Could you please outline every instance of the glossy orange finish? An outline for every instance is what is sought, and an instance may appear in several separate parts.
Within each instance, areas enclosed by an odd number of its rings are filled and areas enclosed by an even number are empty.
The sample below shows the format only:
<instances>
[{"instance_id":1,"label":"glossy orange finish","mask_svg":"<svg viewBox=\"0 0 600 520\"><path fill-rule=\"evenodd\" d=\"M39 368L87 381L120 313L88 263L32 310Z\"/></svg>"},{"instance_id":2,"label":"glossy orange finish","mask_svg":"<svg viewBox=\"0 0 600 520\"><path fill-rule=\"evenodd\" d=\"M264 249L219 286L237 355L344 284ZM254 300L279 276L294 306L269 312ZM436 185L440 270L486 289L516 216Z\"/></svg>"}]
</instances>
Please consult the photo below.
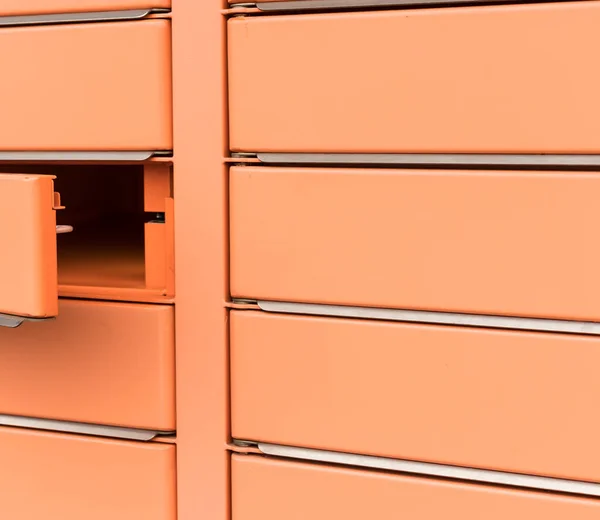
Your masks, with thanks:
<instances>
[{"instance_id":1,"label":"glossy orange finish","mask_svg":"<svg viewBox=\"0 0 600 520\"><path fill-rule=\"evenodd\" d=\"M150 289L160 289L170 296L174 295L174 245L173 241L174 229L174 213L172 193L172 177L170 165L145 165L144 172L144 208L146 212L164 213L164 223L152 221L145 223L145 288Z\"/></svg>"},{"instance_id":2,"label":"glossy orange finish","mask_svg":"<svg viewBox=\"0 0 600 520\"><path fill-rule=\"evenodd\" d=\"M144 210L147 212L153 212L158 213L166 211L165 199L173 197L172 188L173 181L172 176L172 165L168 164L154 163L148 163L144 165Z\"/></svg>"},{"instance_id":3,"label":"glossy orange finish","mask_svg":"<svg viewBox=\"0 0 600 520\"><path fill-rule=\"evenodd\" d=\"M0 106L4 123L0 129L0 150L167 150L172 148L172 127L170 21L155 19L131 22L37 26L33 27L3 28L0 32L0 70L9 71L0 83Z\"/></svg>"},{"instance_id":4,"label":"glossy orange finish","mask_svg":"<svg viewBox=\"0 0 600 520\"><path fill-rule=\"evenodd\" d=\"M277 16L235 17L228 22L231 141L232 150L255 152L411 152L600 153L600 105L596 96L600 88L600 73L590 65L594 48L600 43L600 1L585 1L516 5Z\"/></svg>"},{"instance_id":5,"label":"glossy orange finish","mask_svg":"<svg viewBox=\"0 0 600 520\"><path fill-rule=\"evenodd\" d=\"M232 426L233 438L345 452L600 482L600 456L595 448L600 432L600 423L591 412L600 393L597 367L600 362L600 341L599 337L422 325L392 322L276 315L253 311L233 311L231 318Z\"/></svg>"},{"instance_id":6,"label":"glossy orange finish","mask_svg":"<svg viewBox=\"0 0 600 520\"><path fill-rule=\"evenodd\" d=\"M154 8L169 8L171 4L171 0L25 0L3 0L0 6L0 16L8 16L62 13L72 13L123 10Z\"/></svg>"},{"instance_id":7,"label":"glossy orange finish","mask_svg":"<svg viewBox=\"0 0 600 520\"><path fill-rule=\"evenodd\" d=\"M99 424L170 431L175 429L175 373L174 310L171 306L68 300L61 300L59 317L54 321L39 323L26 323L16 329L0 328L0 413Z\"/></svg>"},{"instance_id":8,"label":"glossy orange finish","mask_svg":"<svg viewBox=\"0 0 600 520\"><path fill-rule=\"evenodd\" d=\"M0 257L0 313L33 317L43 317L56 316L58 292L57 275L56 216L54 208L54 177L50 176L7 174L0 174L0 217L3 245Z\"/></svg>"},{"instance_id":9,"label":"glossy orange finish","mask_svg":"<svg viewBox=\"0 0 600 520\"><path fill-rule=\"evenodd\" d=\"M167 282L167 259L166 250L167 246L166 227L166 223L145 223L145 287L151 289L165 289Z\"/></svg>"},{"instance_id":10,"label":"glossy orange finish","mask_svg":"<svg viewBox=\"0 0 600 520\"><path fill-rule=\"evenodd\" d=\"M130 520L134 519L155 520L176 520L175 505L175 447L165 444L137 443L78 436L36 432L31 430L0 428L0 517L15 520L35 520L41 518L68 520Z\"/></svg>"},{"instance_id":11,"label":"glossy orange finish","mask_svg":"<svg viewBox=\"0 0 600 520\"><path fill-rule=\"evenodd\" d=\"M177 369L178 520L227 520L229 516L229 458L225 446L229 438L227 312L225 304L228 297L227 212L227 174L223 158L227 155L226 110L225 20L221 12L227 0L179 0L173 3L174 151L175 233Z\"/></svg>"},{"instance_id":12,"label":"glossy orange finish","mask_svg":"<svg viewBox=\"0 0 600 520\"><path fill-rule=\"evenodd\" d=\"M233 516L234 520L276 520L284 518L291 520L328 520L335 518L354 520L377 517L386 518L404 518L413 520L436 520L443 518L470 520L504 520L508 518L543 518L549 520L595 520L600 513L600 501L589 499L510 489L374 472L272 460L251 456L233 455L232 488Z\"/></svg>"},{"instance_id":13,"label":"glossy orange finish","mask_svg":"<svg viewBox=\"0 0 600 520\"><path fill-rule=\"evenodd\" d=\"M600 173L557 172L553 173L366 169L266 168L246 166L231 169L231 292L234 297L305 302L600 321L600 278L597 274L600 257L600 247L595 240Z\"/></svg>"}]
</instances>

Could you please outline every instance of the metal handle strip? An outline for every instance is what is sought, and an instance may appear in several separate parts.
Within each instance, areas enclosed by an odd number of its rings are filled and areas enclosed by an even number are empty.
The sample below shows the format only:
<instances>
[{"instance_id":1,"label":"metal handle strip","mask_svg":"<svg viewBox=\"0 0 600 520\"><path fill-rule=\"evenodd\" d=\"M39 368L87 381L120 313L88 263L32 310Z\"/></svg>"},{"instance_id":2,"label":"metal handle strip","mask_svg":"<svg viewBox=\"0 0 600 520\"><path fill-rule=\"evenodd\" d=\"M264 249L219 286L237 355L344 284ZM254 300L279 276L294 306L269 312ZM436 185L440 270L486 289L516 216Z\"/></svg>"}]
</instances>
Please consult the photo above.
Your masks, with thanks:
<instances>
[{"instance_id":1,"label":"metal handle strip","mask_svg":"<svg viewBox=\"0 0 600 520\"><path fill-rule=\"evenodd\" d=\"M600 496L600 484L596 483L541 476L537 476L474 468L379 457L294 447L263 443L258 443L258 447L265 455L306 461L364 468L436 477L523 488L583 495Z\"/></svg>"},{"instance_id":2,"label":"metal handle strip","mask_svg":"<svg viewBox=\"0 0 600 520\"><path fill-rule=\"evenodd\" d=\"M512 317L411 310L328 305L284 302L258 301L258 305L261 310L268 312L346 318L364 319L433 324L459 326L537 331L546 332L579 334L600 335L600 323L590 322L517 317Z\"/></svg>"},{"instance_id":3,"label":"metal handle strip","mask_svg":"<svg viewBox=\"0 0 600 520\"><path fill-rule=\"evenodd\" d=\"M36 25L47 24L61 24L91 22L105 22L114 21L137 20L145 18L155 11L150 8L146 9L95 12L62 13L56 14L28 15L14 16L0 16L0 27Z\"/></svg>"},{"instance_id":4,"label":"metal handle strip","mask_svg":"<svg viewBox=\"0 0 600 520\"><path fill-rule=\"evenodd\" d=\"M261 11L272 13L290 11L336 10L349 9L364 9L369 8L374 9L381 8L400 7L439 6L476 5L515 3L514 0L291 0L289 1L283 0L272 2L257 2L256 7ZM530 0L530 3L537 3L537 0Z\"/></svg>"},{"instance_id":5,"label":"metal handle strip","mask_svg":"<svg viewBox=\"0 0 600 520\"><path fill-rule=\"evenodd\" d=\"M130 440L141 441L149 441L162 434L171 434L174 432L160 432L153 430L147 430L73 422L17 416L0 414L0 426L6 426L40 430L54 431L66 433L80 434L101 437L107 437Z\"/></svg>"},{"instance_id":6,"label":"metal handle strip","mask_svg":"<svg viewBox=\"0 0 600 520\"><path fill-rule=\"evenodd\" d=\"M338 153L257 153L257 159L266 164L332 165L402 166L407 167L484 167L491 168L495 167L510 168L600 168L600 154L468 154L464 153L456 154L382 154Z\"/></svg>"},{"instance_id":7,"label":"metal handle strip","mask_svg":"<svg viewBox=\"0 0 600 520\"><path fill-rule=\"evenodd\" d=\"M33 162L42 161L46 162L59 161L71 161L92 162L96 161L111 162L141 162L149 159L157 155L164 155L160 152L148 151L46 151L0 151L0 161L28 161Z\"/></svg>"}]
</instances>

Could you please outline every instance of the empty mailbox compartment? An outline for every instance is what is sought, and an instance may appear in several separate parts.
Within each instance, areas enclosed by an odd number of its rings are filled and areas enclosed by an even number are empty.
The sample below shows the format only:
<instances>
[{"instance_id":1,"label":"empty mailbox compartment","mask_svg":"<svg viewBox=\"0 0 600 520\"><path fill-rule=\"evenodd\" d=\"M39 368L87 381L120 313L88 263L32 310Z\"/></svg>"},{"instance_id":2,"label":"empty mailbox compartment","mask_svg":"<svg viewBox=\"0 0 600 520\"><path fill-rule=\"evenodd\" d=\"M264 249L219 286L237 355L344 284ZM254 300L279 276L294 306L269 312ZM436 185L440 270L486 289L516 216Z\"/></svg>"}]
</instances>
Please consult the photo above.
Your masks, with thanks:
<instances>
[{"instance_id":1,"label":"empty mailbox compartment","mask_svg":"<svg viewBox=\"0 0 600 520\"><path fill-rule=\"evenodd\" d=\"M158 8L163 9L170 8L171 4L171 0L29 0L25 1L21 0L3 0L0 6L0 16L21 16L47 14L82 13L147 9L152 8Z\"/></svg>"},{"instance_id":2,"label":"empty mailbox compartment","mask_svg":"<svg viewBox=\"0 0 600 520\"><path fill-rule=\"evenodd\" d=\"M254 456L234 455L232 463L232 520L278 520L284 518L292 520L310 519L315 520L329 520L342 517L347 520L363 520L367 518L401 518L425 520L437 520L441 518L459 518L467 520L518 518L542 518L550 520L595 520L600 513L600 501L591 499L470 484L426 478L410 477L389 473L267 459Z\"/></svg>"},{"instance_id":3,"label":"empty mailbox compartment","mask_svg":"<svg viewBox=\"0 0 600 520\"><path fill-rule=\"evenodd\" d=\"M171 170L169 165L148 164L144 166L62 167L57 174L56 187L60 191L65 208L58 216L58 223L74 226L74 232L58 237L58 279L61 296L104 296L113 299L139 301L160 301L172 297L174 292L173 209L171 194Z\"/></svg>"},{"instance_id":4,"label":"empty mailbox compartment","mask_svg":"<svg viewBox=\"0 0 600 520\"><path fill-rule=\"evenodd\" d=\"M105 520L109 518L113 520L176 520L175 445L128 442L87 437L46 433L21 429L0 428L0 517L13 520L32 520L42 517L70 520Z\"/></svg>"},{"instance_id":5,"label":"empty mailbox compartment","mask_svg":"<svg viewBox=\"0 0 600 520\"><path fill-rule=\"evenodd\" d=\"M58 319L39 323L26 323L15 329L0 327L0 414L142 429L164 432L175 431L175 386L174 307L169 305L140 304L60 299Z\"/></svg>"},{"instance_id":6,"label":"empty mailbox compartment","mask_svg":"<svg viewBox=\"0 0 600 520\"><path fill-rule=\"evenodd\" d=\"M600 336L543 333L349 319L283 315L251 311L233 311L231 317L231 362L232 434L234 438L285 445L569 479L600 482L600 456L595 448L600 431L600 423L592 412L600 394L597 366L600 362Z\"/></svg>"},{"instance_id":7,"label":"empty mailbox compartment","mask_svg":"<svg viewBox=\"0 0 600 520\"><path fill-rule=\"evenodd\" d=\"M600 74L591 64L600 41L600 2L586 1L449 8L237 17L228 21L231 150L255 152L404 153L600 153Z\"/></svg>"},{"instance_id":8,"label":"empty mailbox compartment","mask_svg":"<svg viewBox=\"0 0 600 520\"><path fill-rule=\"evenodd\" d=\"M245 167L230 169L231 292L234 297L251 299L562 319L600 321L600 247L596 239L600 174L595 172L513 172L491 171Z\"/></svg>"},{"instance_id":9,"label":"empty mailbox compartment","mask_svg":"<svg viewBox=\"0 0 600 520\"><path fill-rule=\"evenodd\" d=\"M146 163L142 165L45 165L41 166L3 165L0 170L11 173L0 174L0 192L2 199L3 234L8 242L0 264L4 290L0 298L0 314L41 318L57 315L57 295L75 297L147 302L169 302L174 294L173 206L171 166L166 163ZM55 225L73 226L74 232L57 235ZM65 204L58 212L54 209L56 204ZM62 199L52 193L62 191Z\"/></svg>"},{"instance_id":10,"label":"empty mailbox compartment","mask_svg":"<svg viewBox=\"0 0 600 520\"><path fill-rule=\"evenodd\" d=\"M0 87L0 110L3 124L0 130L0 151L159 151L172 149L172 118L170 21L163 19L133 21L0 28L0 70L4 71Z\"/></svg>"}]
</instances>

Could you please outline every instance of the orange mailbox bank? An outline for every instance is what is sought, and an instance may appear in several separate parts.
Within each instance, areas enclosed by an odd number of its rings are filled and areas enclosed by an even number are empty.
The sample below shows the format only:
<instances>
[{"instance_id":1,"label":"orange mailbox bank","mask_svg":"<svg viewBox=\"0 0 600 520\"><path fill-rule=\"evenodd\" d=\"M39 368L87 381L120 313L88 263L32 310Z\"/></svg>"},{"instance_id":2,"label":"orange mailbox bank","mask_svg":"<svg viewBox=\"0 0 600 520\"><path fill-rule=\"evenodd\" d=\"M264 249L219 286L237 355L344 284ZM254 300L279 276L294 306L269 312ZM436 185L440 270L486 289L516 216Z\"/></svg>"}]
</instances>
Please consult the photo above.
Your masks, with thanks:
<instances>
[{"instance_id":1,"label":"orange mailbox bank","mask_svg":"<svg viewBox=\"0 0 600 520\"><path fill-rule=\"evenodd\" d=\"M600 393L600 246L595 237L600 215L600 75L592 64L600 38L600 0L547 2L452 0L271 0L227 4L225 0L0 0L0 232L0 518L10 520L311 520L530 518L588 520L600 518L600 423L593 412Z\"/></svg>"}]
</instances>

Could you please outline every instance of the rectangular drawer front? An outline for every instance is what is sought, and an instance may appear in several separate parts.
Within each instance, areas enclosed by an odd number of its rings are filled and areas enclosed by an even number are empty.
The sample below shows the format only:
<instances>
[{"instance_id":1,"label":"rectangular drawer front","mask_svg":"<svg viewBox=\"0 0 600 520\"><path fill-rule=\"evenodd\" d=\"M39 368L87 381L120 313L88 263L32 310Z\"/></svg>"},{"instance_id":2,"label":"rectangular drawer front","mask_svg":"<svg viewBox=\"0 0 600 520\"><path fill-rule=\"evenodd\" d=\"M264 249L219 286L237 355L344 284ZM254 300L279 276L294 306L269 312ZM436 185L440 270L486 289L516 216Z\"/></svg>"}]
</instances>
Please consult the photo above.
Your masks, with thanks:
<instances>
[{"instance_id":1,"label":"rectangular drawer front","mask_svg":"<svg viewBox=\"0 0 600 520\"><path fill-rule=\"evenodd\" d=\"M0 16L15 16L45 14L78 13L89 12L114 11L138 9L157 8L170 8L171 4L171 0L25 0L3 0L0 6Z\"/></svg>"},{"instance_id":2,"label":"rectangular drawer front","mask_svg":"<svg viewBox=\"0 0 600 520\"><path fill-rule=\"evenodd\" d=\"M600 481L600 455L596 448L600 425L594 413L600 392L597 368L600 363L600 341L598 337L405 324L392 322L278 315L237 310L231 317L232 425L234 438L294 446L591 481Z\"/></svg>"},{"instance_id":3,"label":"rectangular drawer front","mask_svg":"<svg viewBox=\"0 0 600 520\"><path fill-rule=\"evenodd\" d=\"M231 170L231 290L234 297L320 303L600 321L600 247L595 239L600 212L597 201L600 190L600 173L488 172L236 167Z\"/></svg>"},{"instance_id":4,"label":"rectangular drawer front","mask_svg":"<svg viewBox=\"0 0 600 520\"><path fill-rule=\"evenodd\" d=\"M129 22L43 26L0 29L0 70L5 72L0 86L0 108L3 123L0 129L0 150L15 150L57 151L66 150L163 150L172 148L171 123L170 21L157 19Z\"/></svg>"},{"instance_id":5,"label":"rectangular drawer front","mask_svg":"<svg viewBox=\"0 0 600 520\"><path fill-rule=\"evenodd\" d=\"M81 422L170 431L175 429L174 393L174 312L171 306L61 300L58 318L54 321L24 324L18 329L0 328L0 413Z\"/></svg>"},{"instance_id":6,"label":"rectangular drawer front","mask_svg":"<svg viewBox=\"0 0 600 520\"><path fill-rule=\"evenodd\" d=\"M0 517L13 520L37 520L41 518L68 520L142 520L175 520L175 447L170 445L148 444L101 440L94 438L42 433L25 430L1 428L0 436Z\"/></svg>"},{"instance_id":7,"label":"rectangular drawer front","mask_svg":"<svg viewBox=\"0 0 600 520\"><path fill-rule=\"evenodd\" d=\"M389 11L232 18L229 22L231 149L255 152L340 152L389 153L398 152L599 153L600 105L597 94L600 89L600 74L591 66L600 40L600 2L584 2Z\"/></svg>"},{"instance_id":8,"label":"rectangular drawer front","mask_svg":"<svg viewBox=\"0 0 600 520\"><path fill-rule=\"evenodd\" d=\"M549 520L595 520L600 513L600 501L596 500L482 486L358 470L262 459L257 457L234 455L232 470L232 520L278 520L284 518L291 520L329 520L333 518L343 518L347 520L362 520L366 518L405 518L413 520L437 520L441 518L459 518L465 520L504 520L508 518L543 518Z\"/></svg>"}]
</instances>

